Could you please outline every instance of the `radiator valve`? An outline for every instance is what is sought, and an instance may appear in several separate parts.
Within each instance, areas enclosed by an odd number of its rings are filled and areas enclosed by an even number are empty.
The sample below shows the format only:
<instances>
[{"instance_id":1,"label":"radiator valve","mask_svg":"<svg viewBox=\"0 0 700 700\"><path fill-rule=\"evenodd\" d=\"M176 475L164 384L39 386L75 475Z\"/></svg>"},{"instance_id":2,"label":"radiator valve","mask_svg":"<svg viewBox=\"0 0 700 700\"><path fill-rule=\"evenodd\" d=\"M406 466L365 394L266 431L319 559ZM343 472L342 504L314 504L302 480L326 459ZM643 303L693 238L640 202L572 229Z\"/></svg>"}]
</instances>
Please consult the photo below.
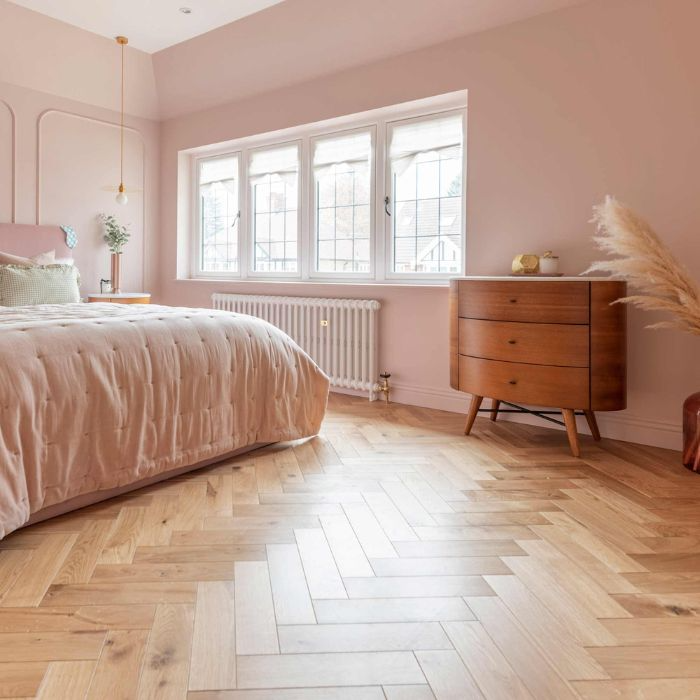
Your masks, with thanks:
<instances>
[{"instance_id":1,"label":"radiator valve","mask_svg":"<svg viewBox=\"0 0 700 700\"><path fill-rule=\"evenodd\" d=\"M383 394L384 396L385 403L389 404L390 388L389 379L392 375L386 371L386 370L379 375L382 381L378 383L377 390L378 392Z\"/></svg>"}]
</instances>

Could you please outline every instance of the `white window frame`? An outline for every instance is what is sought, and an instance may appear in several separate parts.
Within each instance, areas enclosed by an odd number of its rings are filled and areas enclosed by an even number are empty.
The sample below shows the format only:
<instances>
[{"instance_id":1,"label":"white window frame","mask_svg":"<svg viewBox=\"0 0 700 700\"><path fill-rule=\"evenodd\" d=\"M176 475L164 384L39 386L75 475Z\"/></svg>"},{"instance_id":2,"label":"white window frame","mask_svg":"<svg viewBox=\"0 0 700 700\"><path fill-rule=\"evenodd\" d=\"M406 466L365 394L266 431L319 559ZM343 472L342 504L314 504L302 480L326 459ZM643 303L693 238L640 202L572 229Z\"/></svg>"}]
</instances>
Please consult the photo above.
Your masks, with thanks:
<instances>
[{"instance_id":1,"label":"white window frame","mask_svg":"<svg viewBox=\"0 0 700 700\"><path fill-rule=\"evenodd\" d=\"M309 225L308 229L310 238L309 270L308 274L310 279L319 280L325 280L329 279L347 281L359 280L370 281L375 279L376 275L375 253L376 239L376 153L377 125L373 123L346 130L321 133L309 138L309 157L308 162L309 168ZM370 233L369 237L370 259L370 269L368 273L354 272L324 272L315 270L318 244L316 232L317 224L317 209L315 179L313 163L314 146L317 141L340 136L370 132L371 145L370 162L370 204Z\"/></svg>"},{"instance_id":2,"label":"white window frame","mask_svg":"<svg viewBox=\"0 0 700 700\"><path fill-rule=\"evenodd\" d=\"M466 117L465 110L455 109L403 119L388 121L386 125L385 166L384 172L385 176L385 197L390 196L389 208L392 216L385 216L385 224L384 235L386 267L385 272L387 280L447 280L464 274L466 243ZM400 273L394 272L394 249L393 230L395 210L390 153L391 134L394 128L401 125L430 121L437 116L462 116L462 188L461 197L462 201L460 246L462 258L462 263L460 271L447 273L436 273L416 272Z\"/></svg>"},{"instance_id":3,"label":"white window frame","mask_svg":"<svg viewBox=\"0 0 700 700\"><path fill-rule=\"evenodd\" d=\"M305 189L303 167L303 144L301 139L295 139L246 149L245 174L246 199L244 208L247 214L246 239L247 254L246 259L246 278L251 279L299 279L302 275L302 264L301 260L302 244L301 240L302 224L302 214ZM249 169L253 153L273 150L296 145L298 154L298 187L297 210L297 270L288 272L276 271L260 271L255 269L254 230L254 214L252 196L252 184L249 177Z\"/></svg>"},{"instance_id":4,"label":"white window frame","mask_svg":"<svg viewBox=\"0 0 700 700\"><path fill-rule=\"evenodd\" d=\"M244 178L242 176L244 165L242 151L238 150L218 153L214 155L201 155L192 158L192 179L195 203L192 209L193 220L192 225L191 256L193 267L193 277L198 278L210 278L219 279L223 276L229 278L238 279L242 277L244 266L244 261L242 253L242 244L245 237L241 235L243 220L244 200L242 199ZM199 194L201 165L203 161L219 160L236 156L238 160L238 200L240 214L238 220L238 272L226 271L203 271L202 266L202 232L200 228L201 220L201 198Z\"/></svg>"},{"instance_id":5,"label":"white window frame","mask_svg":"<svg viewBox=\"0 0 700 700\"><path fill-rule=\"evenodd\" d=\"M445 285L449 278L464 274L466 261L467 119L466 90L435 97L270 133L239 139L222 144L186 150L180 153L184 169L190 159L189 170L180 171L190 181L189 190L195 201L187 230L178 233L187 237L190 264L183 271L189 270L189 279L243 280L359 284L390 284ZM389 194L393 199L389 147L391 126L451 114L461 114L463 127L461 251L461 271L454 273L393 273L393 229L391 217L385 214L385 197ZM317 272L315 268L316 258L316 209L313 164L313 148L316 140L370 130L372 136L370 239L370 273ZM299 152L299 197L297 215L297 272L258 271L254 270L252 191L248 173L252 152L297 144ZM239 272L205 272L201 270L199 171L201 160L237 156L239 164L239 202L241 209L238 225Z\"/></svg>"}]
</instances>

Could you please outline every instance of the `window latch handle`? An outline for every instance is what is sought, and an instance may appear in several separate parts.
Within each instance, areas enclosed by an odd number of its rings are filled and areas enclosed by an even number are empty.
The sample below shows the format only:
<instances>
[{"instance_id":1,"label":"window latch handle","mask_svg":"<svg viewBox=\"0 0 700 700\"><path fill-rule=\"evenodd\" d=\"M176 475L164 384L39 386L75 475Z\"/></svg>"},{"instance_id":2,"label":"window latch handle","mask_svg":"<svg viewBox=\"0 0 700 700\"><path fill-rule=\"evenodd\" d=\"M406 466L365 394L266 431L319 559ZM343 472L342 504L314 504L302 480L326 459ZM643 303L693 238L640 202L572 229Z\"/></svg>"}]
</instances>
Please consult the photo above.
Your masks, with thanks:
<instances>
[{"instance_id":1,"label":"window latch handle","mask_svg":"<svg viewBox=\"0 0 700 700\"><path fill-rule=\"evenodd\" d=\"M384 200L385 206L385 212L388 216L392 216L391 212L389 208L390 202L391 201L389 196L386 196Z\"/></svg>"},{"instance_id":2,"label":"window latch handle","mask_svg":"<svg viewBox=\"0 0 700 700\"><path fill-rule=\"evenodd\" d=\"M238 222L240 218L241 212L242 211L238 210L231 226L231 228L234 228Z\"/></svg>"}]
</instances>

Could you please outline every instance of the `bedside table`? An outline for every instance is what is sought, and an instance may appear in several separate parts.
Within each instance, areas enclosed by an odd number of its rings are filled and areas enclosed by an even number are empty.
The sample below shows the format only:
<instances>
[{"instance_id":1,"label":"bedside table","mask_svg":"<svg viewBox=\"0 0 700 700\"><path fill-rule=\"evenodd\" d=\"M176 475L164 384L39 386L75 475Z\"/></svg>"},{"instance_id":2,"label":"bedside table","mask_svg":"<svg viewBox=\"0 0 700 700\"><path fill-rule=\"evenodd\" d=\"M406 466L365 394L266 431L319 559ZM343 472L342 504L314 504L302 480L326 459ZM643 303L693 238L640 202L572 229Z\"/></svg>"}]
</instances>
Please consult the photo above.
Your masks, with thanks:
<instances>
[{"instance_id":1,"label":"bedside table","mask_svg":"<svg viewBox=\"0 0 700 700\"><path fill-rule=\"evenodd\" d=\"M130 304L150 304L151 293L122 293L116 294L112 293L104 294L92 294L88 295L87 300L90 303L107 303Z\"/></svg>"}]
</instances>

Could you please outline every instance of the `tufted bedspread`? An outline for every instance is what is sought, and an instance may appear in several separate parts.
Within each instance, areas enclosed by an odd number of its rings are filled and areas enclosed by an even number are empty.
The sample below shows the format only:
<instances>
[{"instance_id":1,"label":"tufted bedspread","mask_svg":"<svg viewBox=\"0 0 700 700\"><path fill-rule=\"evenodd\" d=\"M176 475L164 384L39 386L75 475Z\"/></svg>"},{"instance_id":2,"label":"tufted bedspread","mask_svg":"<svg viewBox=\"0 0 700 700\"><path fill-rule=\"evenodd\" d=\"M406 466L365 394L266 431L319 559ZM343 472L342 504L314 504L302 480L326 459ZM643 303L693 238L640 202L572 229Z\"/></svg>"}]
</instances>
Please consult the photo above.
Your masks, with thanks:
<instances>
[{"instance_id":1,"label":"tufted bedspread","mask_svg":"<svg viewBox=\"0 0 700 700\"><path fill-rule=\"evenodd\" d=\"M93 502L111 490L135 484L170 471L214 460L251 445L308 437L318 432L326 407L329 379L289 337L263 320L222 311L139 305L97 304L0 308L0 538L23 525L43 510L94 493Z\"/></svg>"}]
</instances>

